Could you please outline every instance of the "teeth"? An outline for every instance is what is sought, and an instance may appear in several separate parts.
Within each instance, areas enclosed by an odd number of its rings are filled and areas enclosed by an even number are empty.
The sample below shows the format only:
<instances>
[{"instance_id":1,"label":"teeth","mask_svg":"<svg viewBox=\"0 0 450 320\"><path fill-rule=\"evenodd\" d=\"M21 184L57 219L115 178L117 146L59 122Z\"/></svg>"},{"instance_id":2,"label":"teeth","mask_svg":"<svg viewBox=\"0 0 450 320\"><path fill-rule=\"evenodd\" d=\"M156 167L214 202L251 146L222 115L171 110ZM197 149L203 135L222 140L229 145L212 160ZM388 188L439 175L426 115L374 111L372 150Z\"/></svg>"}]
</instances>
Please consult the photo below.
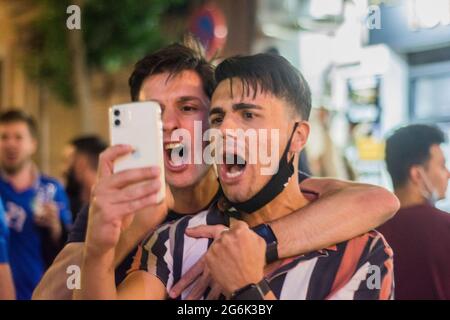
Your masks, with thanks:
<instances>
[{"instance_id":1,"label":"teeth","mask_svg":"<svg viewBox=\"0 0 450 320\"><path fill-rule=\"evenodd\" d=\"M236 165L234 165L232 166L227 168L226 174L228 178L234 178L240 176L242 174L243 174L244 169L243 168Z\"/></svg>"},{"instance_id":2,"label":"teeth","mask_svg":"<svg viewBox=\"0 0 450 320\"><path fill-rule=\"evenodd\" d=\"M227 172L227 176L230 178L234 178L242 174L242 171L236 171L232 173L231 172Z\"/></svg>"},{"instance_id":3,"label":"teeth","mask_svg":"<svg viewBox=\"0 0 450 320\"><path fill-rule=\"evenodd\" d=\"M169 143L164 146L165 150L175 149L178 148L182 148L183 146L183 144L181 143Z\"/></svg>"}]
</instances>

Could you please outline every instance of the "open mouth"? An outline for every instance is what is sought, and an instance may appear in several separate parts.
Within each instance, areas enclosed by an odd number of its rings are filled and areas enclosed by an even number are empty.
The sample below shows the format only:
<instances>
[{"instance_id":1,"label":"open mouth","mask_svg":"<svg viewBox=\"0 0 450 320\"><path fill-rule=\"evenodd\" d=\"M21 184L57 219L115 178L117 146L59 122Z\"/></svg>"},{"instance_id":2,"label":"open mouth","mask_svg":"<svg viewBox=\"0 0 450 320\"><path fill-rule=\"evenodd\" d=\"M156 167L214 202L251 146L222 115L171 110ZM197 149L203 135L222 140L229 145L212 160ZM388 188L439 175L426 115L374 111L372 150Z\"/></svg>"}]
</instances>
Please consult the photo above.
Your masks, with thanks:
<instances>
[{"instance_id":1,"label":"open mouth","mask_svg":"<svg viewBox=\"0 0 450 320\"><path fill-rule=\"evenodd\" d=\"M165 144L164 147L166 163L168 164L170 168L178 168L183 166L187 163L185 158L186 152L185 147L182 143L178 142L171 142Z\"/></svg>"},{"instance_id":2,"label":"open mouth","mask_svg":"<svg viewBox=\"0 0 450 320\"><path fill-rule=\"evenodd\" d=\"M234 179L240 176L244 173L247 163L244 158L237 154L227 153L223 155L223 173L227 179Z\"/></svg>"}]
</instances>

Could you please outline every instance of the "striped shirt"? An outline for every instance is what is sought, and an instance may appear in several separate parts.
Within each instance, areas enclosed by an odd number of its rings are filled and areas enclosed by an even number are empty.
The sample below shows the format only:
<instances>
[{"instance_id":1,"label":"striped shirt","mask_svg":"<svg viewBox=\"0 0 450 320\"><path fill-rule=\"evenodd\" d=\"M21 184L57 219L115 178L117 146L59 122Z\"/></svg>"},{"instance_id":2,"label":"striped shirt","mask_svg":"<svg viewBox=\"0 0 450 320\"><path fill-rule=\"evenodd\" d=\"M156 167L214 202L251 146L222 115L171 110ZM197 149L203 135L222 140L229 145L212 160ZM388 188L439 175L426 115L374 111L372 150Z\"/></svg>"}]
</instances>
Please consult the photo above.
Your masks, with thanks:
<instances>
[{"instance_id":1,"label":"striped shirt","mask_svg":"<svg viewBox=\"0 0 450 320\"><path fill-rule=\"evenodd\" d=\"M278 299L298 300L311 299L393 299L393 253L381 234L375 230L358 237L326 249L287 259L280 260L266 267L265 276L273 292ZM145 240L139 248L130 271L144 270L159 278L169 291L180 279L206 252L208 248L212 243L211 239L199 239L191 238L185 235L186 228L202 225L211 225L222 224L228 226L232 225L234 219L219 211L216 206L212 206L209 210L203 211L193 216L188 216L163 226ZM195 285L195 282L182 293L181 299L185 299ZM202 297L206 297L210 289L208 288Z\"/></svg>"}]
</instances>

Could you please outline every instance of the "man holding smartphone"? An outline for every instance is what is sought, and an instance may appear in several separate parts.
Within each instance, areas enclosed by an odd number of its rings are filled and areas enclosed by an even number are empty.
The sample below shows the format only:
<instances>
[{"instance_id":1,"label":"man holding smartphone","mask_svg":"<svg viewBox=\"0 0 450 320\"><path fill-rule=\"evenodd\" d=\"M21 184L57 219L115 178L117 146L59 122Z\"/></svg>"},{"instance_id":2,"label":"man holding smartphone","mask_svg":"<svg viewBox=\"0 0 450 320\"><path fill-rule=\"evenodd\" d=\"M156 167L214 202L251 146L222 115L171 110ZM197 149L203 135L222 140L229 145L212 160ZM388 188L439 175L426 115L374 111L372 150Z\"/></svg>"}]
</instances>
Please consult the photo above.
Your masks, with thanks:
<instances>
[{"instance_id":1,"label":"man holding smartphone","mask_svg":"<svg viewBox=\"0 0 450 320\"><path fill-rule=\"evenodd\" d=\"M107 149L100 158L98 178L92 197L95 201L91 207L89 227L95 231L97 221L94 213L106 209L113 214L118 205L115 201L123 194L122 203L129 205L128 210L120 212L127 218L105 232L111 235L110 241L119 243L111 251L115 268L119 267L116 280L121 281L130 263L121 263L154 226L156 222L171 220L198 213L208 207L220 194L220 188L212 166L204 163L178 164L171 160L172 149L193 150L194 146L171 140L172 132L178 129L186 129L194 137L194 121L201 121L203 130L207 130L211 95L215 85L212 66L200 54L185 46L174 44L147 56L137 63L129 81L132 101L152 100L161 104L165 153L165 172L166 180L174 199L174 204L166 218L163 204L157 208L146 200L155 189L149 185L146 190L139 189L138 184L144 181L157 183L157 173L151 169L137 169L113 175L111 168L116 158L131 151L127 146L115 146ZM319 199L291 215L269 223L277 242L275 248L279 257L287 257L325 247L363 233L381 224L392 216L398 208L398 201L391 193L379 187L327 179L305 179L300 187L318 193ZM87 210L76 219L74 231L69 238L70 242L60 254L34 294L34 298L50 299L55 298L70 298L72 292L66 286L66 268L70 265L81 265L83 255L87 221ZM195 234L195 236L208 236L219 232L226 227L213 226ZM209 281L208 275L201 272L203 265L199 263L193 273L193 277L202 276L205 282ZM190 283L192 279L182 279L181 287ZM94 240L89 242L101 250L101 246ZM135 197L125 197L131 191ZM327 232L312 232L312 230L327 230Z\"/></svg>"}]
</instances>

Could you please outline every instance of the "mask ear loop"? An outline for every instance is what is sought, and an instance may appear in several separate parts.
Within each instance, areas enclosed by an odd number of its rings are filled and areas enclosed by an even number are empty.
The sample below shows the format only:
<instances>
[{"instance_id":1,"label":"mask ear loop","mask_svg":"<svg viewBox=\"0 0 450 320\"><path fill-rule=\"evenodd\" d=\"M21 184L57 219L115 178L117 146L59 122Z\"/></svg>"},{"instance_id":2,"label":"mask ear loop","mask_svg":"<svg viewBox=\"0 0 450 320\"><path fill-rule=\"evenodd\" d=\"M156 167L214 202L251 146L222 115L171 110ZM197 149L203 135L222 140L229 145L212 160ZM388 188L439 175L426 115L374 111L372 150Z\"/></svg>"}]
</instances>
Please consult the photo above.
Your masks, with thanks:
<instances>
[{"instance_id":1,"label":"mask ear loop","mask_svg":"<svg viewBox=\"0 0 450 320\"><path fill-rule=\"evenodd\" d=\"M295 122L295 124L292 132L285 150L285 157L290 169L291 169L293 175L294 171L294 168L293 163L295 159L295 154L293 154L291 159L289 161L288 158L289 150L291 146L292 140L295 133L295 131L299 124L299 122Z\"/></svg>"},{"instance_id":2,"label":"mask ear loop","mask_svg":"<svg viewBox=\"0 0 450 320\"><path fill-rule=\"evenodd\" d=\"M289 141L286 150L287 155L286 156L286 160L289 153L289 149L290 149L293 137L294 137L295 131L299 125L301 123L297 121L294 126L293 130L289 139ZM289 160L288 161L289 164L292 165L295 159L295 153L291 156L293 157Z\"/></svg>"},{"instance_id":3,"label":"mask ear loop","mask_svg":"<svg viewBox=\"0 0 450 320\"><path fill-rule=\"evenodd\" d=\"M437 198L439 198L437 194L425 173L422 167L419 167L418 170L419 173L427 190L428 196L423 195L423 192L421 192L424 197L433 205L440 199Z\"/></svg>"}]
</instances>

